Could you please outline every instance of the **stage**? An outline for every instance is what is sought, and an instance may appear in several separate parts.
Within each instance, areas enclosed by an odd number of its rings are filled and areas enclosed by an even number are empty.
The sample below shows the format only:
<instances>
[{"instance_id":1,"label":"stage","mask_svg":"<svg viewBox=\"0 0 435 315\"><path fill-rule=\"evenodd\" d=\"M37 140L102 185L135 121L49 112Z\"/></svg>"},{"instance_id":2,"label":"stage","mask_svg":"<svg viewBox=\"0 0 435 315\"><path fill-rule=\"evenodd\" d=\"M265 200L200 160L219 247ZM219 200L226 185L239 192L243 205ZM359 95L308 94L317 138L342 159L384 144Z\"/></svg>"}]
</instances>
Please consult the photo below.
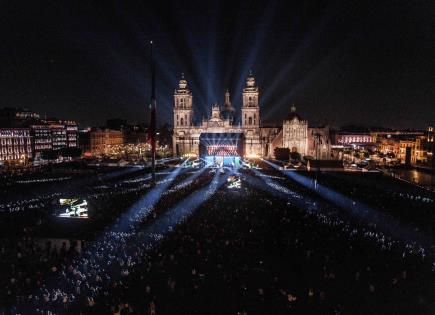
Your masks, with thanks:
<instances>
[{"instance_id":1,"label":"stage","mask_svg":"<svg viewBox=\"0 0 435 315\"><path fill-rule=\"evenodd\" d=\"M241 166L241 158L243 155L243 146L244 138L243 133L204 133L200 135L199 151L200 157L205 161L207 165L218 166L231 166L236 167Z\"/></svg>"}]
</instances>

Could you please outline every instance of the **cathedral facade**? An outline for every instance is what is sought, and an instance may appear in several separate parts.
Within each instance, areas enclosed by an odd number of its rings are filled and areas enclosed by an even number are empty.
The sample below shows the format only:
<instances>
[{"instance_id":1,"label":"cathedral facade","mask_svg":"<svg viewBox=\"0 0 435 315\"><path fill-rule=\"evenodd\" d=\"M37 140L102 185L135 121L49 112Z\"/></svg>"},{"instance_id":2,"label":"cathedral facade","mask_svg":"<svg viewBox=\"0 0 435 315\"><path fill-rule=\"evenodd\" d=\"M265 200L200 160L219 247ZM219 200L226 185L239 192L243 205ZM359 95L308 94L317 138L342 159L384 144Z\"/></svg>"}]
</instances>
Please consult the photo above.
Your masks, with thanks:
<instances>
[{"instance_id":1,"label":"cathedral facade","mask_svg":"<svg viewBox=\"0 0 435 315\"><path fill-rule=\"evenodd\" d=\"M200 138L201 134L243 134L243 152L246 157L263 157L274 158L274 148L281 147L288 148L294 152L298 152L302 156L311 156L316 159L330 159L330 150L331 144L328 127L314 128L308 126L308 121L302 119L296 112L296 108L292 106L289 117L283 120L282 125L271 127L262 126L261 122L259 98L259 90L254 77L250 74L247 78L245 86L242 92L242 104L239 118L236 123L235 110L231 103L229 91L225 92L225 103L222 110L216 103L211 109L211 117L202 119L199 124L195 124L193 119L194 113L192 92L189 90L187 80L182 77L174 94L173 121L173 152L175 156L199 155Z\"/></svg>"},{"instance_id":2,"label":"cathedral facade","mask_svg":"<svg viewBox=\"0 0 435 315\"><path fill-rule=\"evenodd\" d=\"M316 127L309 127L308 121L303 119L297 114L295 106L293 104L289 117L283 121L282 138L282 147L289 148L291 152L297 152L304 156L310 156L316 159L327 160L331 158L331 146L330 131L328 126Z\"/></svg>"},{"instance_id":3,"label":"cathedral facade","mask_svg":"<svg viewBox=\"0 0 435 315\"><path fill-rule=\"evenodd\" d=\"M253 76L249 75L246 81L246 85L243 91L243 103L241 109L241 117L240 122L236 124L234 114L235 110L230 101L230 95L228 91L225 94L225 103L223 112L217 104L213 105L211 109L211 117L207 119L203 119L200 124L193 124L193 119L194 111L192 101L193 96L187 85L187 81L183 78L179 81L179 85L174 94L174 107L173 111L174 117L173 146L173 151L176 156L193 154L198 155L199 151L199 138L202 133L242 133L244 136L244 151L246 156L264 156L263 147L260 141L260 121L259 92Z\"/></svg>"}]
</instances>

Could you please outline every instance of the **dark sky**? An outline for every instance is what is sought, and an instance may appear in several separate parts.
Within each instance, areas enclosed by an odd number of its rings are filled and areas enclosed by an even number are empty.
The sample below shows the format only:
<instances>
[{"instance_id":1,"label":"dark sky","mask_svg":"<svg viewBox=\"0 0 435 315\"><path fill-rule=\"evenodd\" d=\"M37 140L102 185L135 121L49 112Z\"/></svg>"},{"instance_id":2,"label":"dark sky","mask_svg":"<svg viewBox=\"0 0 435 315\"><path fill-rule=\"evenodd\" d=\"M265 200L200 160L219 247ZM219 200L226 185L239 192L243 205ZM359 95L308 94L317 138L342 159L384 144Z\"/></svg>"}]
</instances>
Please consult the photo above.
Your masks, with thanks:
<instances>
[{"instance_id":1,"label":"dark sky","mask_svg":"<svg viewBox=\"0 0 435 315\"><path fill-rule=\"evenodd\" d=\"M424 128L435 121L435 1L306 1L174 1L121 1L117 4L106 1L68 5L67 1L0 1L0 106L25 107L50 116L75 119L83 126L103 124L107 118L121 117L133 122L145 121L145 108L149 101L149 39L156 41L158 112L160 122L172 122L172 94L183 71L194 94L194 104L197 117L206 116L211 104L216 101L222 104L225 89L231 90L235 106L240 107L243 83L251 68L260 86L261 113L264 123L280 123L294 102L303 117L314 123L327 123L335 125L355 124L403 128Z\"/></svg>"}]
</instances>

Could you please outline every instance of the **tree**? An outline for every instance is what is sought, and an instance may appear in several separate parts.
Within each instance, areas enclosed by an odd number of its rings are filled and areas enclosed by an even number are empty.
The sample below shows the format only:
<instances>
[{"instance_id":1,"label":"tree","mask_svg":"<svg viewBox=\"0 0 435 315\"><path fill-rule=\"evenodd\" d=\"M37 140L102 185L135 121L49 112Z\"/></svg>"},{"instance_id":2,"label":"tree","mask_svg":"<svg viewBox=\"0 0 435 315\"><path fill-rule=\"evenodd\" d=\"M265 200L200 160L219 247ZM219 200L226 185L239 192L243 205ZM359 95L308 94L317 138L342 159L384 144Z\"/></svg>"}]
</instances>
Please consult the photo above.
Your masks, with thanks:
<instances>
[{"instance_id":1,"label":"tree","mask_svg":"<svg viewBox=\"0 0 435 315\"><path fill-rule=\"evenodd\" d=\"M311 161L314 160L314 157L309 155L305 155L307 156L303 156L303 160L306 162L308 162L310 159Z\"/></svg>"},{"instance_id":2,"label":"tree","mask_svg":"<svg viewBox=\"0 0 435 315\"><path fill-rule=\"evenodd\" d=\"M274 149L274 155L277 160L287 161L289 160L290 152L289 148L278 148L278 147Z\"/></svg>"},{"instance_id":3,"label":"tree","mask_svg":"<svg viewBox=\"0 0 435 315\"><path fill-rule=\"evenodd\" d=\"M290 159L293 160L300 161L301 159L301 154L296 151L292 152L290 152Z\"/></svg>"}]
</instances>

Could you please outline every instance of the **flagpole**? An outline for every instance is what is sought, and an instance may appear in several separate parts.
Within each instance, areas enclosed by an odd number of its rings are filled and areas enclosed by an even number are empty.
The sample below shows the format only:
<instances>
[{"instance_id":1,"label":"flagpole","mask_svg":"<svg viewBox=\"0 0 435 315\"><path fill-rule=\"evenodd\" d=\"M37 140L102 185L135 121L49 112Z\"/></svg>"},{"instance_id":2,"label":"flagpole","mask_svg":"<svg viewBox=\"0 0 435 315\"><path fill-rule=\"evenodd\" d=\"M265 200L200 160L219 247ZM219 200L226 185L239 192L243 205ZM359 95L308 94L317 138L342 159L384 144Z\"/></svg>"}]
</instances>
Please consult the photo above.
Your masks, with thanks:
<instances>
[{"instance_id":1,"label":"flagpole","mask_svg":"<svg viewBox=\"0 0 435 315\"><path fill-rule=\"evenodd\" d=\"M156 78L155 63L153 53L153 41L150 41L151 59L151 102L150 106L151 114L150 121L151 137L151 141L152 173L152 184L155 185L156 183L156 171L155 173L156 167Z\"/></svg>"}]
</instances>

